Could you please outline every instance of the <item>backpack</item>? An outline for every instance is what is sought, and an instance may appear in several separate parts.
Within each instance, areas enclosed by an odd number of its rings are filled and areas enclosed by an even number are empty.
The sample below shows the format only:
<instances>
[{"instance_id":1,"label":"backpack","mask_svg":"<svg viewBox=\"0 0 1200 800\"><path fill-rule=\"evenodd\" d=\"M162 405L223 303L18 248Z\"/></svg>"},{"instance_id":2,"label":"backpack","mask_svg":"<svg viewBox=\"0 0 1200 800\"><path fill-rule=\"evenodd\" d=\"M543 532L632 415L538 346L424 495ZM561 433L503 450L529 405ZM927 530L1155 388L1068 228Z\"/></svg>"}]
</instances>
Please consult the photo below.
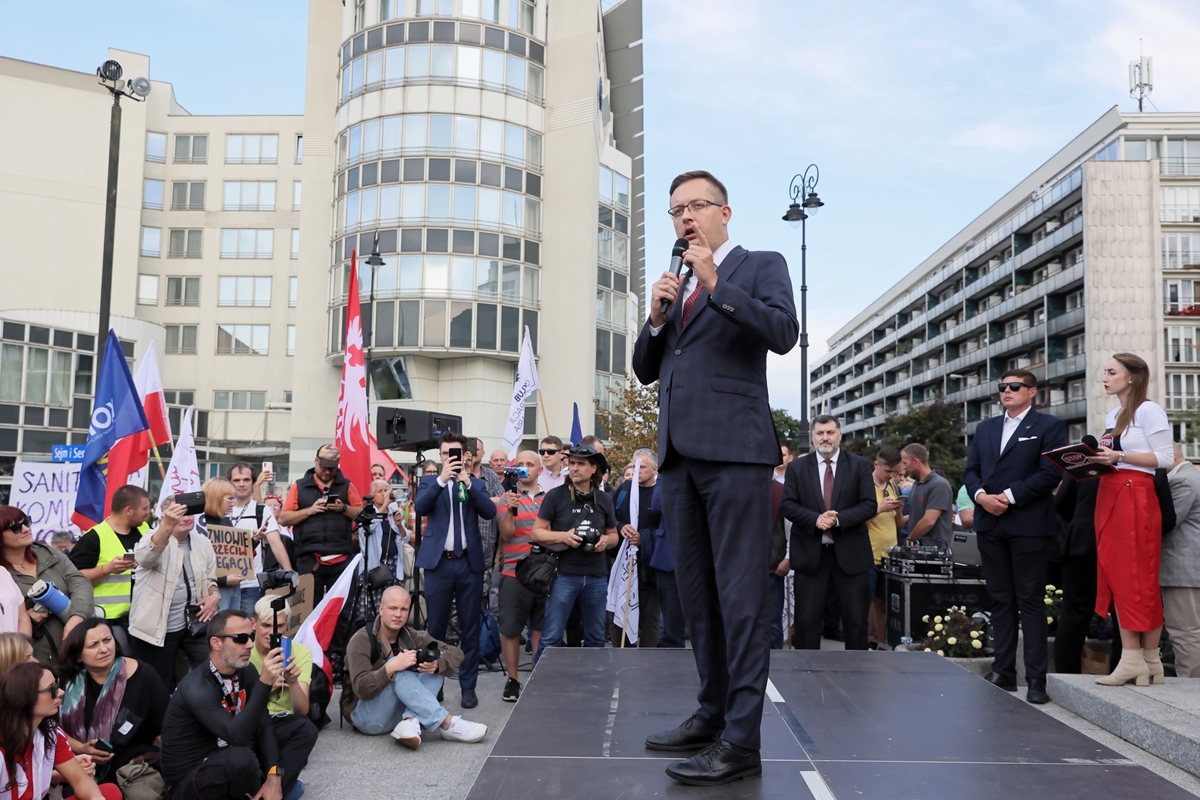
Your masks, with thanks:
<instances>
[{"instance_id":1,"label":"backpack","mask_svg":"<svg viewBox=\"0 0 1200 800\"><path fill-rule=\"evenodd\" d=\"M493 615L485 607L482 611L482 616L480 628L480 659L490 666L501 656L501 641L497 623Z\"/></svg>"}]
</instances>

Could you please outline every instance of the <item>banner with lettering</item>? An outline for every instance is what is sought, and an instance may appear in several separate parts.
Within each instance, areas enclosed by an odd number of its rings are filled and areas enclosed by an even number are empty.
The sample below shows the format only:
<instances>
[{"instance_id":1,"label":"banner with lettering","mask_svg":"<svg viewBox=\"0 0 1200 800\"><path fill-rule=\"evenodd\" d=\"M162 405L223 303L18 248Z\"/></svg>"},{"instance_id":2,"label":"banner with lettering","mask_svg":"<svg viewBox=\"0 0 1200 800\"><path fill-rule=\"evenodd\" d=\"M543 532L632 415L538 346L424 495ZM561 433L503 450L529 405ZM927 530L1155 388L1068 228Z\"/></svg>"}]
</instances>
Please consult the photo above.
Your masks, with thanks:
<instances>
[{"instance_id":1,"label":"banner with lettering","mask_svg":"<svg viewBox=\"0 0 1200 800\"><path fill-rule=\"evenodd\" d=\"M252 542L253 530L211 524L207 526L207 534L216 555L216 572L218 576L236 576L246 580L255 576L253 561Z\"/></svg>"},{"instance_id":2,"label":"banner with lettering","mask_svg":"<svg viewBox=\"0 0 1200 800\"><path fill-rule=\"evenodd\" d=\"M9 503L20 509L28 516L35 539L39 541L48 540L56 531L69 530L77 538L82 532L71 520L79 484L81 463L53 463L17 461L15 465Z\"/></svg>"}]
</instances>

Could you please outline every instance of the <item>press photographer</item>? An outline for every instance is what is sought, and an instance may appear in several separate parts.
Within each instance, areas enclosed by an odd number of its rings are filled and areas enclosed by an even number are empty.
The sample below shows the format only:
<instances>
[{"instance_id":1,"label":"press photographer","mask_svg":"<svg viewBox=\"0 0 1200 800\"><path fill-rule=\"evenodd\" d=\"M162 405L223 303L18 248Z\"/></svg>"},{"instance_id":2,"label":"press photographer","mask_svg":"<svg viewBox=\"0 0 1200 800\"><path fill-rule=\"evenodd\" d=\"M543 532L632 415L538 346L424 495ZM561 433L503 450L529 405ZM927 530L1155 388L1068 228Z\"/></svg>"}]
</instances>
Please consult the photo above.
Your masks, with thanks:
<instances>
[{"instance_id":1,"label":"press photographer","mask_svg":"<svg viewBox=\"0 0 1200 800\"><path fill-rule=\"evenodd\" d=\"M342 686L342 715L364 734L375 735L390 731L392 737L414 751L420 745L422 731L440 730L443 739L470 743L480 741L487 733L487 727L452 715L437 702L437 695L443 685L443 675L458 667L463 661L463 651L436 640L428 633L407 627L412 597L401 585L385 588L375 623L359 629L350 639L346 652L348 682Z\"/></svg>"},{"instance_id":2,"label":"press photographer","mask_svg":"<svg viewBox=\"0 0 1200 800\"><path fill-rule=\"evenodd\" d=\"M369 619L381 601L383 589L387 586L404 580L402 555L403 543L408 540L408 532L404 524L403 511L398 504L392 501L391 486L385 480L374 480L371 485L371 501L355 519L358 526L358 539L360 551L363 555L362 574L365 578L359 598L358 612L360 617Z\"/></svg>"},{"instance_id":3,"label":"press photographer","mask_svg":"<svg viewBox=\"0 0 1200 800\"><path fill-rule=\"evenodd\" d=\"M547 600L543 633L535 659L535 664L547 646L562 646L567 620L577 599L581 599L585 647L601 648L605 647L605 614L608 574L604 550L618 544L617 523L612 499L600 489L602 476L609 471L606 457L589 446L579 446L568 452L569 482L546 492L532 534L533 541L558 554L558 570Z\"/></svg>"}]
</instances>

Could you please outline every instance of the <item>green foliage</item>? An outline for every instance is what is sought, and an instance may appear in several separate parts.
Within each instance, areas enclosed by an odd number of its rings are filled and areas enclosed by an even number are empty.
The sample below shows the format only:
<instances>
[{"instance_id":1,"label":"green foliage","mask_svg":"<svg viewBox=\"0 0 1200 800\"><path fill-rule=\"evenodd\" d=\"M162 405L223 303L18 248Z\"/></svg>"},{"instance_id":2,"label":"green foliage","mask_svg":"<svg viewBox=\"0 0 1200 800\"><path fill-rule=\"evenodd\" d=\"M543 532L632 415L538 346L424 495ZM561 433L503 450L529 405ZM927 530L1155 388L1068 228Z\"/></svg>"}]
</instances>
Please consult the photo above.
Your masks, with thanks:
<instances>
[{"instance_id":1,"label":"green foliage","mask_svg":"<svg viewBox=\"0 0 1200 800\"><path fill-rule=\"evenodd\" d=\"M772 418L781 444L788 446L791 455L796 455L801 448L801 421L794 418L785 409L772 409Z\"/></svg>"},{"instance_id":2,"label":"green foliage","mask_svg":"<svg viewBox=\"0 0 1200 800\"><path fill-rule=\"evenodd\" d=\"M841 449L861 456L873 462L882 443L872 441L866 437L844 437L841 442Z\"/></svg>"},{"instance_id":3,"label":"green foliage","mask_svg":"<svg viewBox=\"0 0 1200 800\"><path fill-rule=\"evenodd\" d=\"M643 387L636 378L626 375L623 388L614 393L613 411L605 411L596 403L596 419L604 434L602 438L609 442L606 446L606 456L613 473L613 479L619 482L626 464L632 460L632 453L641 448L658 449L658 382Z\"/></svg>"},{"instance_id":4,"label":"green foliage","mask_svg":"<svg viewBox=\"0 0 1200 800\"><path fill-rule=\"evenodd\" d=\"M938 401L915 407L903 414L893 414L887 418L884 443L901 448L910 443L922 443L930 453L930 468L942 471L955 489L961 485L967 452L963 434L964 421L961 406Z\"/></svg>"},{"instance_id":5,"label":"green foliage","mask_svg":"<svg viewBox=\"0 0 1200 800\"><path fill-rule=\"evenodd\" d=\"M927 636L923 641L924 649L947 657L968 658L980 657L985 643L982 621L975 621L966 614L965 606L952 606L942 615L933 616L925 615L921 620L928 625Z\"/></svg>"}]
</instances>

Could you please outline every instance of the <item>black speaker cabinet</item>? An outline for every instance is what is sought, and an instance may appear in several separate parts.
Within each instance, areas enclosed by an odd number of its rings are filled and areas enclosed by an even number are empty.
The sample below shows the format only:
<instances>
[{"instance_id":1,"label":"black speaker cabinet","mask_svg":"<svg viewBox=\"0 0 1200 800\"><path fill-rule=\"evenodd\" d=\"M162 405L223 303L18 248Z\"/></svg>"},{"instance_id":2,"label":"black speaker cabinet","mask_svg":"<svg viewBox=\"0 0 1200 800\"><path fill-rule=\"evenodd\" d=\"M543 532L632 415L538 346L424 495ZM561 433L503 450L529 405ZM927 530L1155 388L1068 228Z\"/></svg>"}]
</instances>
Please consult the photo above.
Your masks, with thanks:
<instances>
[{"instance_id":1,"label":"black speaker cabinet","mask_svg":"<svg viewBox=\"0 0 1200 800\"><path fill-rule=\"evenodd\" d=\"M930 626L920 620L926 614L931 616L944 614L950 606L965 606L969 615L982 611L990 611L991 605L985 582L980 579L955 579L951 576L933 575L903 575L884 571L880 577L886 578L887 644L894 647L903 643L906 636L914 640L923 639Z\"/></svg>"},{"instance_id":2,"label":"black speaker cabinet","mask_svg":"<svg viewBox=\"0 0 1200 800\"><path fill-rule=\"evenodd\" d=\"M462 433L462 417L438 412L390 407L377 408L377 423L376 438L381 449L415 452L438 447L438 437L445 432Z\"/></svg>"}]
</instances>

